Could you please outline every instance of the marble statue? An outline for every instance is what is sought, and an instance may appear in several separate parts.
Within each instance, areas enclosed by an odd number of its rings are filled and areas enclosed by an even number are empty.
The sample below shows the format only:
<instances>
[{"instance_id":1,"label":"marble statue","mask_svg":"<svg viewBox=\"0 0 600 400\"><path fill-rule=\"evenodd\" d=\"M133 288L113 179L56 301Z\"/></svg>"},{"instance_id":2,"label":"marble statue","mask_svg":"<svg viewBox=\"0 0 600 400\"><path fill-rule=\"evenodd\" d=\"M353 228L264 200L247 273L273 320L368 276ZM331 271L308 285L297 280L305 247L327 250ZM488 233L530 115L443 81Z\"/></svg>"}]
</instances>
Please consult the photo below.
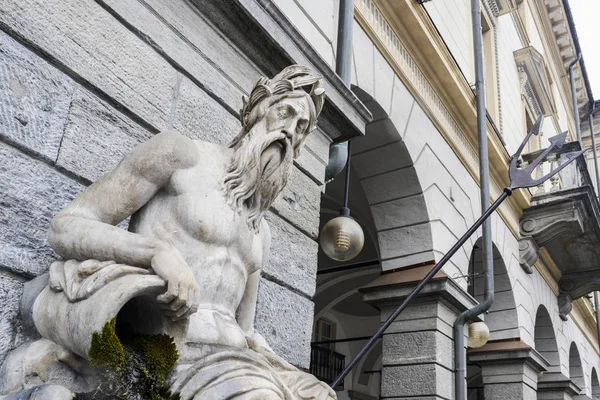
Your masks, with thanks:
<instances>
[{"instance_id":1,"label":"marble statue","mask_svg":"<svg viewBox=\"0 0 600 400\"><path fill-rule=\"evenodd\" d=\"M292 366L273 352L265 340L253 327L259 278L270 248L270 231L264 215L288 182L294 158L299 156L307 135L314 129L324 101L324 92L320 77L308 68L295 65L285 69L272 79L261 78L243 104L241 112L242 129L227 148L203 141L190 139L175 132L162 132L133 149L116 168L91 185L51 221L49 243L64 260L53 264L31 303L30 318L41 338L12 352L3 366L0 393L38 390L40 398L71 399L72 392L87 390L94 382L93 371L86 362L92 332L100 330L104 323L122 311L132 327L146 333L167 332L175 338L181 358L167 380L173 392L180 393L182 399L210 400L227 399L336 399L335 392L324 383ZM115 226L131 216L128 232Z\"/></svg>"}]
</instances>

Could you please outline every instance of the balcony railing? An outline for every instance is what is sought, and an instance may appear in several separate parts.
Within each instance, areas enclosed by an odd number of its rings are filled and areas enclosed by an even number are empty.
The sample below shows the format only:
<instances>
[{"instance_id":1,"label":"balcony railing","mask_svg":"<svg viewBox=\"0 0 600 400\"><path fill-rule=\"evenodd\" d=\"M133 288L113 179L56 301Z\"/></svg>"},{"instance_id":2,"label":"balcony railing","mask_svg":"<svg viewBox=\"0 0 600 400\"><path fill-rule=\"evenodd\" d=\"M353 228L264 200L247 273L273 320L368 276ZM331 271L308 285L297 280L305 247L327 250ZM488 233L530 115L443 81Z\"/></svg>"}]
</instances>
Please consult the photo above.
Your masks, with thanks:
<instances>
[{"instance_id":1,"label":"balcony railing","mask_svg":"<svg viewBox=\"0 0 600 400\"><path fill-rule=\"evenodd\" d=\"M345 366L345 356L330 349L316 345L312 345L311 351L310 372L312 374L320 380L328 383L332 382L343 370ZM343 390L343 380L342 383L334 390Z\"/></svg>"},{"instance_id":2,"label":"balcony railing","mask_svg":"<svg viewBox=\"0 0 600 400\"><path fill-rule=\"evenodd\" d=\"M523 212L520 222L520 247L521 265L527 273L531 273L532 267L538 259L538 250L544 248L560 272L558 301L559 315L565 321L572 308L573 301L595 291L600 291L600 267L597 262L600 245L600 206L588 168L584 157L578 157L576 161L570 164L547 182L532 190L531 206ZM579 142L565 143L561 148L556 148L546 157L546 161L538 168L537 177L541 177L559 164L566 162L568 154L581 150ZM542 151L523 155L522 167L526 166L541 155Z\"/></svg>"},{"instance_id":3,"label":"balcony railing","mask_svg":"<svg viewBox=\"0 0 600 400\"><path fill-rule=\"evenodd\" d=\"M531 190L534 196L539 196L563 190L587 186L593 190L593 184L584 157L579 157L578 159L559 173L551 178L543 184ZM566 154L580 150L581 148L578 142L565 143L561 149L555 149L537 169L537 175L540 177L551 170L555 169L559 165L567 161ZM520 167L523 168L538 157L544 150L540 150L535 152L524 154Z\"/></svg>"}]
</instances>

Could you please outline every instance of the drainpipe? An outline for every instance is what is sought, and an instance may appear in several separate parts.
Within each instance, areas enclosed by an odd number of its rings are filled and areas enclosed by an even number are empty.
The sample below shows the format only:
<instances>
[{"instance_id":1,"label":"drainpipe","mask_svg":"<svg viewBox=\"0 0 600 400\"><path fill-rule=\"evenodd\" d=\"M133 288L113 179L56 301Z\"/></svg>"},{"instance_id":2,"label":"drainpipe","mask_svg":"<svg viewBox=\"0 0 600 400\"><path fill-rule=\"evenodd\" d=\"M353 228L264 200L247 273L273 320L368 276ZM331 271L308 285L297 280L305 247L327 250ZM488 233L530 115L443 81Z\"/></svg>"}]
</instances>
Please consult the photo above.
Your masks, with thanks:
<instances>
[{"instance_id":1,"label":"drainpipe","mask_svg":"<svg viewBox=\"0 0 600 400\"><path fill-rule=\"evenodd\" d=\"M576 90L574 72L574 68L577 63L581 60L582 55L579 51L577 58L569 65L569 73L570 79L573 109L574 116L576 128L577 139L581 145L582 141L581 132L579 118L579 110L577 104Z\"/></svg>"},{"instance_id":2,"label":"drainpipe","mask_svg":"<svg viewBox=\"0 0 600 400\"><path fill-rule=\"evenodd\" d=\"M596 190L597 188L596 197L600 194L600 178L598 166L597 152L596 148L594 127L593 120L593 114L595 110L595 101L592 99L590 99L590 105L591 103L588 119L589 123L593 154L596 179Z\"/></svg>"},{"instance_id":3,"label":"drainpipe","mask_svg":"<svg viewBox=\"0 0 600 400\"><path fill-rule=\"evenodd\" d=\"M484 222L482 229L482 248L485 273L485 290L483 302L459 315L454 324L454 357L456 369L455 374L455 400L466 400L466 353L464 347L464 325L489 309L494 301L494 277L492 251L491 218ZM482 214L488 209L490 196L488 144L487 140L485 83L483 59L483 45L480 0L471 0L472 21L476 83L477 117L477 124L479 148L480 191Z\"/></svg>"},{"instance_id":4,"label":"drainpipe","mask_svg":"<svg viewBox=\"0 0 600 400\"><path fill-rule=\"evenodd\" d=\"M340 0L339 9L339 17L337 37L336 72L348 88L350 88L351 82L352 52L353 25L354 21L354 0ZM325 173L325 183L332 181L344 168L348 159L348 142L343 142L330 145L329 160Z\"/></svg>"}]
</instances>

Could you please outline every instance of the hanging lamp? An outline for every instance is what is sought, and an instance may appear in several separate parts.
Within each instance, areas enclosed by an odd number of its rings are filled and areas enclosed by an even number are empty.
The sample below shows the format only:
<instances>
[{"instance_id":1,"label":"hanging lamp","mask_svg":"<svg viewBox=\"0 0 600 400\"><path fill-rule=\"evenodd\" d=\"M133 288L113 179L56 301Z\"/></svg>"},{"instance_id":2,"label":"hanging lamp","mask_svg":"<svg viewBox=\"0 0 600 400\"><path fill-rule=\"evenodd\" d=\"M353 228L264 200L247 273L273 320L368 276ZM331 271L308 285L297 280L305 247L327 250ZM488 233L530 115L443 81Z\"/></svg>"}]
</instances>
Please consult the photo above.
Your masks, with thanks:
<instances>
[{"instance_id":1,"label":"hanging lamp","mask_svg":"<svg viewBox=\"0 0 600 400\"><path fill-rule=\"evenodd\" d=\"M350 210L348 207L348 200L351 162L351 141L348 141L348 154L345 185L344 200L343 206L340 211L340 216L333 219L326 223L321 231L320 238L321 247L327 256L332 259L338 261L347 261L352 259L358 255L362 249L364 244L364 234L361 227L350 215Z\"/></svg>"}]
</instances>

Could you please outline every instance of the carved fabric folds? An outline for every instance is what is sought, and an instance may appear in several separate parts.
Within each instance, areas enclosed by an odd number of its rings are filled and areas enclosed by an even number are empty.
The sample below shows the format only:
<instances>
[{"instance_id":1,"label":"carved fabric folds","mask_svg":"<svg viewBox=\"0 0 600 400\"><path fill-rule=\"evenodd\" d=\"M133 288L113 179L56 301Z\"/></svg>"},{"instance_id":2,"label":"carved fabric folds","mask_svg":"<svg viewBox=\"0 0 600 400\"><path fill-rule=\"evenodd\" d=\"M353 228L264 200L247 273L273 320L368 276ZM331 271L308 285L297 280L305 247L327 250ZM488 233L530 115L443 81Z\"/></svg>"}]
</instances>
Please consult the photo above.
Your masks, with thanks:
<instances>
[{"instance_id":1,"label":"carved fabric folds","mask_svg":"<svg viewBox=\"0 0 600 400\"><path fill-rule=\"evenodd\" d=\"M337 400L336 394L331 388L311 375L301 371L284 361L274 354L261 354L251 349L238 348L216 345L201 345L193 351L195 360L181 360L175 368L170 378L172 391L180 394L182 400Z\"/></svg>"}]
</instances>

